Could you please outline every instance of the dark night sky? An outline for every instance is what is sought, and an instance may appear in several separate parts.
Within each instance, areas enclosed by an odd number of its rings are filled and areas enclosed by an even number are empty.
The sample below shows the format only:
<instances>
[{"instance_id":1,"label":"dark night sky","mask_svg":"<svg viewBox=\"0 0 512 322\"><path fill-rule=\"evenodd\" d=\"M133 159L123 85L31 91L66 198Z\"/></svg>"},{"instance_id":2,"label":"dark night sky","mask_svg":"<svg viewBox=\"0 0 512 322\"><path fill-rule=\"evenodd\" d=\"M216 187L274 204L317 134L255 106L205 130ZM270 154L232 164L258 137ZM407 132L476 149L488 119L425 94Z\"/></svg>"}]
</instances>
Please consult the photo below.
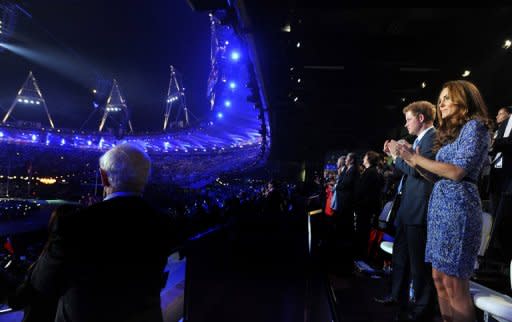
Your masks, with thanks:
<instances>
[{"instance_id":1,"label":"dark night sky","mask_svg":"<svg viewBox=\"0 0 512 322\"><path fill-rule=\"evenodd\" d=\"M32 15L32 19L19 13L13 40L14 44L22 46L46 61L42 64L7 51L0 52L0 110L4 115L29 71L33 70L57 127L79 127L94 110L92 88L97 87L97 79L111 80L114 76L118 81L132 114L132 122L136 130L155 130L161 127L163 120L164 101L169 81L169 65L174 65L182 74L187 93L188 107L197 116L206 115L208 108L206 97L206 83L209 71L210 41L209 19L207 14L192 11L185 0L118 1L86 0L63 1L51 0L42 2L33 0L20 4ZM29 118L20 104L12 115L18 119ZM95 128L100 115L96 115L94 119L87 123L87 128ZM31 117L36 118L37 111L32 110Z\"/></svg>"}]
</instances>

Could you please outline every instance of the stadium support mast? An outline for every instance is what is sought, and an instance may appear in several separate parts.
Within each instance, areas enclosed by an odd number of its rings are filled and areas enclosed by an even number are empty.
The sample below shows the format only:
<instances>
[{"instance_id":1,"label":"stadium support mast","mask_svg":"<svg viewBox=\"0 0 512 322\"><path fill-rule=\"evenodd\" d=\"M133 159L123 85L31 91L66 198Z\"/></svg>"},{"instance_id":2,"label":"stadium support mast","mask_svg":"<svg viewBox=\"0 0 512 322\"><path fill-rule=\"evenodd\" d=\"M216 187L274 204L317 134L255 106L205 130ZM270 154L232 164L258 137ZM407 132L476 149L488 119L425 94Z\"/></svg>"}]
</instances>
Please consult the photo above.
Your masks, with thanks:
<instances>
[{"instance_id":1,"label":"stadium support mast","mask_svg":"<svg viewBox=\"0 0 512 322\"><path fill-rule=\"evenodd\" d=\"M16 97L5 115L1 123L6 123L8 119L12 113L15 107L19 104L42 106L45 110L47 116L51 127L54 128L54 124L50 114L44 98L35 78L33 75L32 71L30 71L28 76L21 88L18 92Z\"/></svg>"},{"instance_id":2,"label":"stadium support mast","mask_svg":"<svg viewBox=\"0 0 512 322\"><path fill-rule=\"evenodd\" d=\"M165 111L164 118L163 130L165 131L169 126L169 119L172 114L171 123L171 127L185 127L189 126L189 116L187 107L186 103L185 92L185 88L181 86L180 82L178 80L177 73L174 67L171 64L170 69L170 81L166 101L166 107Z\"/></svg>"},{"instance_id":3,"label":"stadium support mast","mask_svg":"<svg viewBox=\"0 0 512 322\"><path fill-rule=\"evenodd\" d=\"M100 133L102 131L108 117L110 116L113 121L117 123L117 128L120 132L125 130L125 127L127 124L131 134L133 132L133 128L130 120L128 107L127 106L126 101L122 95L117 82L114 78L111 91L104 107L104 111L103 116L100 123L99 129Z\"/></svg>"}]
</instances>

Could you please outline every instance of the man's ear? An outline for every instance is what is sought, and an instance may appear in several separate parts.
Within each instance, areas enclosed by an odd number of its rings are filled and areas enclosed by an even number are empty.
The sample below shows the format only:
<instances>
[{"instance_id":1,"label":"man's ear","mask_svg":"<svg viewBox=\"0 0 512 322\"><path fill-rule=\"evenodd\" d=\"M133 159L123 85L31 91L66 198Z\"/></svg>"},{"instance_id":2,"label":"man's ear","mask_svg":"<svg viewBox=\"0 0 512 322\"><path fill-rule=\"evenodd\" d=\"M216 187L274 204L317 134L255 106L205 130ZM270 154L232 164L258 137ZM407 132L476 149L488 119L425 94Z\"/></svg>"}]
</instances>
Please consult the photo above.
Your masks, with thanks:
<instances>
[{"instance_id":1,"label":"man's ear","mask_svg":"<svg viewBox=\"0 0 512 322\"><path fill-rule=\"evenodd\" d=\"M418 114L418 121L419 119L420 123L424 123L425 121L425 116L422 114Z\"/></svg>"},{"instance_id":2,"label":"man's ear","mask_svg":"<svg viewBox=\"0 0 512 322\"><path fill-rule=\"evenodd\" d=\"M111 185L108 179L108 176L106 172L102 169L100 169L100 175L103 187L109 187Z\"/></svg>"}]
</instances>

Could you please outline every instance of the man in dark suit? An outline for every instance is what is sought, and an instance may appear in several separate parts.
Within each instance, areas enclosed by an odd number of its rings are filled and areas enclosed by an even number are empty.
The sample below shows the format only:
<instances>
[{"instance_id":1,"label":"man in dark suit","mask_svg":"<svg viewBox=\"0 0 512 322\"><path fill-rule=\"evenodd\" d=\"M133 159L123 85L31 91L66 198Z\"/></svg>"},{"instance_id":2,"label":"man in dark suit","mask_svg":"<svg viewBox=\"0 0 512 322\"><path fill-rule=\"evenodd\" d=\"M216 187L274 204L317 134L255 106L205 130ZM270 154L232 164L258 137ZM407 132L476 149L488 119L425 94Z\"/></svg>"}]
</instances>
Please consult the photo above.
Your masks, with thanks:
<instances>
[{"instance_id":1,"label":"man in dark suit","mask_svg":"<svg viewBox=\"0 0 512 322\"><path fill-rule=\"evenodd\" d=\"M60 297L55 321L96 321L163 321L160 306L160 291L164 283L163 271L168 257L176 245L176 230L171 221L166 215L160 214L141 198L149 176L151 163L148 156L141 147L131 143L123 143L106 152L100 159L100 168L102 183L104 187L104 200L78 212L59 217L51 234L48 249L40 258L34 268L31 280L33 287L41 293Z\"/></svg>"},{"instance_id":2,"label":"man in dark suit","mask_svg":"<svg viewBox=\"0 0 512 322\"><path fill-rule=\"evenodd\" d=\"M338 210L335 217L337 230L340 239L351 240L353 235L353 226L356 188L360 173L356 164L356 154L352 152L347 154L345 161L345 167L336 185L336 193L338 200Z\"/></svg>"},{"instance_id":3,"label":"man in dark suit","mask_svg":"<svg viewBox=\"0 0 512 322\"><path fill-rule=\"evenodd\" d=\"M490 249L500 251L496 254L489 252L486 256L495 256L500 254L496 259L509 262L512 256L512 252L509 246L512 241L512 236L508 231L512 224L512 217L509 209L512 207L512 119L510 116L510 108L504 107L499 110L496 119L498 123L498 128L495 133L492 149L491 158L490 187L491 213L494 217L494 222L491 234Z\"/></svg>"},{"instance_id":4,"label":"man in dark suit","mask_svg":"<svg viewBox=\"0 0 512 322\"><path fill-rule=\"evenodd\" d=\"M392 297L400 305L400 310L397 315L397 321L415 321L420 320L425 321L431 318L434 295L431 267L424 260L427 235L426 218L430 194L433 186L431 182L405 163L402 159L396 156L396 147L402 143L391 140L385 142L384 151L394 158L396 168L403 173L401 193L402 193L400 206L397 213L395 224L397 228L393 249L392 264L393 268L392 277ZM412 148L418 149L420 154L429 158L434 158L432 149L435 132L433 125L435 117L435 105L425 101L418 101L410 104L403 109L406 121L405 126L410 134L417 136Z\"/></svg>"},{"instance_id":5,"label":"man in dark suit","mask_svg":"<svg viewBox=\"0 0 512 322\"><path fill-rule=\"evenodd\" d=\"M495 132L491 155L492 161L491 163L490 192L492 210L491 213L495 215L503 193L507 192L512 192L512 138L511 134L512 126L512 120L510 117L510 113L509 108L505 107L499 110L496 117L498 127Z\"/></svg>"},{"instance_id":6,"label":"man in dark suit","mask_svg":"<svg viewBox=\"0 0 512 322\"><path fill-rule=\"evenodd\" d=\"M332 208L338 215L339 213L341 208L341 204L340 200L342 183L343 177L345 173L346 168L345 164L346 158L346 156L340 156L337 161L336 168L337 166L336 179L333 193L334 193L332 202L331 203Z\"/></svg>"}]
</instances>

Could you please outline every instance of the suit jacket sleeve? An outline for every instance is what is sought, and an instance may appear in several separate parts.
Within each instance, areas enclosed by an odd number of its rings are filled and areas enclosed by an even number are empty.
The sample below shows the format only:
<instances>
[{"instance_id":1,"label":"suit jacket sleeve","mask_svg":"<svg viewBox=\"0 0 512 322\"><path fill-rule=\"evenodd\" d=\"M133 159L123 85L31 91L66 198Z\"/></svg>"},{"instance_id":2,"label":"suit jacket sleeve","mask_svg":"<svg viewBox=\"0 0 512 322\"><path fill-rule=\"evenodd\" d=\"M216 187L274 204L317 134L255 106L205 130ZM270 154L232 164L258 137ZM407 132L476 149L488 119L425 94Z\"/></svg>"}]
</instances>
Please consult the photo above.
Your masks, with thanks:
<instances>
[{"instance_id":1,"label":"suit jacket sleeve","mask_svg":"<svg viewBox=\"0 0 512 322\"><path fill-rule=\"evenodd\" d=\"M512 137L507 137L505 138L499 138L495 139L493 148L493 152L503 152L508 153L512 152Z\"/></svg>"},{"instance_id":2,"label":"suit jacket sleeve","mask_svg":"<svg viewBox=\"0 0 512 322\"><path fill-rule=\"evenodd\" d=\"M432 150L433 145L434 131L430 130L421 140L419 146L420 149L419 153L423 156L430 159L434 159L434 154ZM415 168L410 167L404 160L399 157L397 157L395 161L395 167L405 174L409 176L420 177L421 175L417 172Z\"/></svg>"},{"instance_id":3,"label":"suit jacket sleeve","mask_svg":"<svg viewBox=\"0 0 512 322\"><path fill-rule=\"evenodd\" d=\"M512 136L510 135L507 137L503 137L503 135L509 122L512 122L512 119L508 118L507 122L503 122L500 126L498 130L499 134L497 138L495 140L493 146L493 153L501 152L510 153L512 152Z\"/></svg>"},{"instance_id":4,"label":"suit jacket sleeve","mask_svg":"<svg viewBox=\"0 0 512 322\"><path fill-rule=\"evenodd\" d=\"M30 281L33 287L39 292L46 295L53 296L59 295L64 286L66 273L65 269L66 261L69 252L67 250L67 240L65 232L65 223L66 219L64 215L57 218L54 227L50 233L48 247L41 255L37 261L33 269Z\"/></svg>"},{"instance_id":5,"label":"suit jacket sleeve","mask_svg":"<svg viewBox=\"0 0 512 322\"><path fill-rule=\"evenodd\" d=\"M354 190L355 193L355 186L357 181L359 177L359 173L356 165L352 165L350 169L347 169L339 187L340 192L341 191Z\"/></svg>"}]
</instances>

